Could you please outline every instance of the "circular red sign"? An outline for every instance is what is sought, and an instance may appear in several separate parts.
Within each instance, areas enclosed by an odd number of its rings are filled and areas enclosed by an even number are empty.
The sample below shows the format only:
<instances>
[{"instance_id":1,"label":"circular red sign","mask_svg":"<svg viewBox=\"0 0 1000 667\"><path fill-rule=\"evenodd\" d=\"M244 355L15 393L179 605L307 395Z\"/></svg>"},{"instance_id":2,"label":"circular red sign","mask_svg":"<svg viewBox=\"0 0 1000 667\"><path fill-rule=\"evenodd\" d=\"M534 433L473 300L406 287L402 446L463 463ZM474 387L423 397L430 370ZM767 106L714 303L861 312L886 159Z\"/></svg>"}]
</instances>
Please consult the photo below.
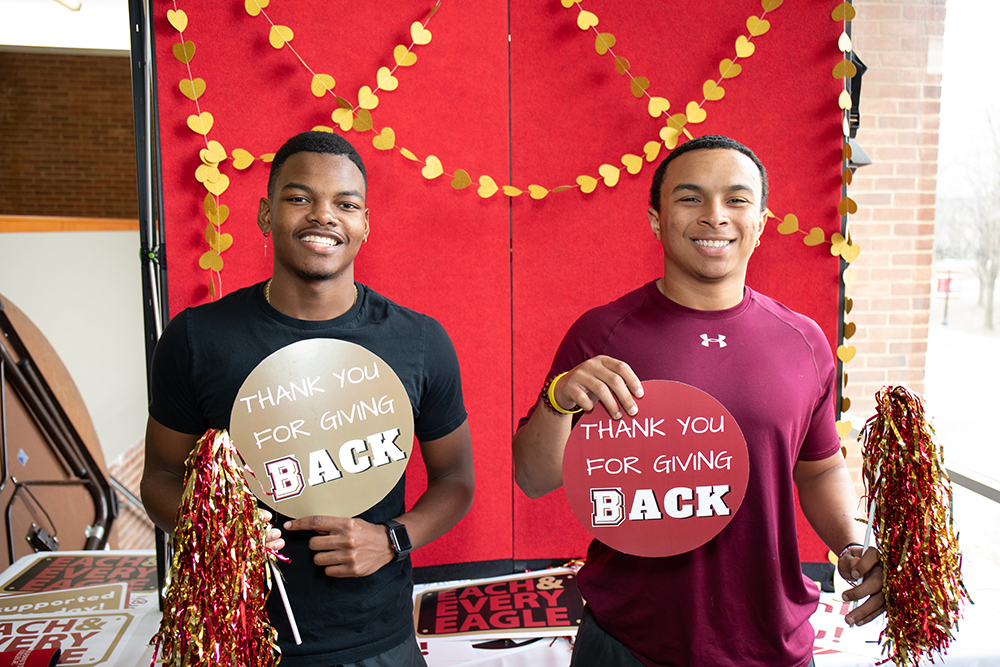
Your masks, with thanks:
<instances>
[{"instance_id":1,"label":"circular red sign","mask_svg":"<svg viewBox=\"0 0 1000 667\"><path fill-rule=\"evenodd\" d=\"M697 388L675 381L654 380L643 382L644 394L636 416L613 420L601 404L583 416L570 435L563 458L563 486L572 511L592 536L620 552L647 557L671 556L695 549L718 535L735 515L745 496L749 475L749 461L746 441L734 418L719 401Z\"/></svg>"}]
</instances>

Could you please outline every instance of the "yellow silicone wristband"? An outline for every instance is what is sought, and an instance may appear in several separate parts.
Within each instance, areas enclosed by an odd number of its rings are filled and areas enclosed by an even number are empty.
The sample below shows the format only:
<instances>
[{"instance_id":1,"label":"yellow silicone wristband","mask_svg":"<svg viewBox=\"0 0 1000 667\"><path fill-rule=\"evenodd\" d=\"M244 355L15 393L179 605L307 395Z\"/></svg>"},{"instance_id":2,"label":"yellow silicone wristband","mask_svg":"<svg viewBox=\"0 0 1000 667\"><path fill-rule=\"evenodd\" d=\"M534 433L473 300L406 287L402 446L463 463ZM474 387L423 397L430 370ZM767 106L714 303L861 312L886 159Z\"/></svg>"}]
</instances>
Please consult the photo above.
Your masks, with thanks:
<instances>
[{"instance_id":1,"label":"yellow silicone wristband","mask_svg":"<svg viewBox=\"0 0 1000 667\"><path fill-rule=\"evenodd\" d=\"M548 394L548 401L552 408L562 414L575 414L583 411L583 409L579 407L572 410L568 410L561 407L557 402L554 394L555 388L558 382L568 372L563 372L553 378L549 385Z\"/></svg>"}]
</instances>

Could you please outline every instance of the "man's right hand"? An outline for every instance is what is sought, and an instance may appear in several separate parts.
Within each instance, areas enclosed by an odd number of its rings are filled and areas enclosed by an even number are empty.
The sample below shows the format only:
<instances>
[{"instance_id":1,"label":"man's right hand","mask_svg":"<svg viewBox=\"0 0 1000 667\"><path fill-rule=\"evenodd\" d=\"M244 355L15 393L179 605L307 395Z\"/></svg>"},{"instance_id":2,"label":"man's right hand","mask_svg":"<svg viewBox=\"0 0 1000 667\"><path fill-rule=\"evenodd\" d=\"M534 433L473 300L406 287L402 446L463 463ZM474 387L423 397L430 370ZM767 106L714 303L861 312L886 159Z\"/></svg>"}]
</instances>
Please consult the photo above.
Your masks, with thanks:
<instances>
[{"instance_id":1,"label":"man's right hand","mask_svg":"<svg viewBox=\"0 0 1000 667\"><path fill-rule=\"evenodd\" d=\"M571 415L559 413L539 402L530 419L513 436L513 451L516 484L530 497L537 498L562 486L562 458L572 427ZM557 404L566 410L582 409L589 412L600 402L617 420L625 414L634 416L638 411L635 399L644 395L641 382L626 362L602 355L590 359L578 365L561 377L551 391Z\"/></svg>"},{"instance_id":2,"label":"man's right hand","mask_svg":"<svg viewBox=\"0 0 1000 667\"><path fill-rule=\"evenodd\" d=\"M583 362L561 377L552 392L559 406L565 409L581 408L586 412L591 411L597 403L603 404L608 413L615 419L621 419L623 412L633 417L639 410L633 397L640 398L644 395L640 380L625 362L604 355L600 355Z\"/></svg>"}]
</instances>

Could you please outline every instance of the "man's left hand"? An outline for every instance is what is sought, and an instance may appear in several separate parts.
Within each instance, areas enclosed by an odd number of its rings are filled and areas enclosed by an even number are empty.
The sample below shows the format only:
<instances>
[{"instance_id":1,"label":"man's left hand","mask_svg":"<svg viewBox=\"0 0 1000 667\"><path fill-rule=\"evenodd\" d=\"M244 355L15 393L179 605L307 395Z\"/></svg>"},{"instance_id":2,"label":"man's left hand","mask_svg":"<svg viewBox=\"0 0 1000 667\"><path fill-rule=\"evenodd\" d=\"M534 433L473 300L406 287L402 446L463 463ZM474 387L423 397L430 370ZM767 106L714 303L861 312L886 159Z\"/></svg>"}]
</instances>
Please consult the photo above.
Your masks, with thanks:
<instances>
[{"instance_id":1,"label":"man's left hand","mask_svg":"<svg viewBox=\"0 0 1000 667\"><path fill-rule=\"evenodd\" d=\"M874 547L870 547L862 553L862 547L852 546L841 555L838 564L838 570L842 577L850 582L859 582L851 589L844 591L842 597L846 602L865 601L847 614L845 619L849 626L863 625L873 620L886 611L885 600L882 590L884 570L879 558L879 551Z\"/></svg>"},{"instance_id":2,"label":"man's left hand","mask_svg":"<svg viewBox=\"0 0 1000 667\"><path fill-rule=\"evenodd\" d=\"M325 574L330 577L347 578L369 576L395 559L389 544L386 526L354 518L343 518L323 516L311 516L288 521L282 526L286 530L307 530L319 533L309 539L309 548L315 552L313 560L316 565L324 568Z\"/></svg>"}]
</instances>

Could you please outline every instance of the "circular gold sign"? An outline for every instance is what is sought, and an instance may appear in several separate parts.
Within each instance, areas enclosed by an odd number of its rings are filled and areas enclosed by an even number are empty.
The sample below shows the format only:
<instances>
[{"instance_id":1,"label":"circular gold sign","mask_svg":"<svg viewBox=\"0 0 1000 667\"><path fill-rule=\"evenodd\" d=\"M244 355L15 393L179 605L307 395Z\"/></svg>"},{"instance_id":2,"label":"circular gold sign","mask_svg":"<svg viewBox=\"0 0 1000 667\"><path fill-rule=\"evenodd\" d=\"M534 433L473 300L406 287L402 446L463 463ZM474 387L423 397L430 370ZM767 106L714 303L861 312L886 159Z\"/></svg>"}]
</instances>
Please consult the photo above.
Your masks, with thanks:
<instances>
[{"instance_id":1,"label":"circular gold sign","mask_svg":"<svg viewBox=\"0 0 1000 667\"><path fill-rule=\"evenodd\" d=\"M399 378L381 358L357 344L335 339L310 339L293 343L270 354L250 373L240 389L231 414L230 431L232 441L257 479L246 473L249 486L263 503L292 518L316 515L355 517L384 499L402 476L413 449L413 418L409 398Z\"/></svg>"}]
</instances>

